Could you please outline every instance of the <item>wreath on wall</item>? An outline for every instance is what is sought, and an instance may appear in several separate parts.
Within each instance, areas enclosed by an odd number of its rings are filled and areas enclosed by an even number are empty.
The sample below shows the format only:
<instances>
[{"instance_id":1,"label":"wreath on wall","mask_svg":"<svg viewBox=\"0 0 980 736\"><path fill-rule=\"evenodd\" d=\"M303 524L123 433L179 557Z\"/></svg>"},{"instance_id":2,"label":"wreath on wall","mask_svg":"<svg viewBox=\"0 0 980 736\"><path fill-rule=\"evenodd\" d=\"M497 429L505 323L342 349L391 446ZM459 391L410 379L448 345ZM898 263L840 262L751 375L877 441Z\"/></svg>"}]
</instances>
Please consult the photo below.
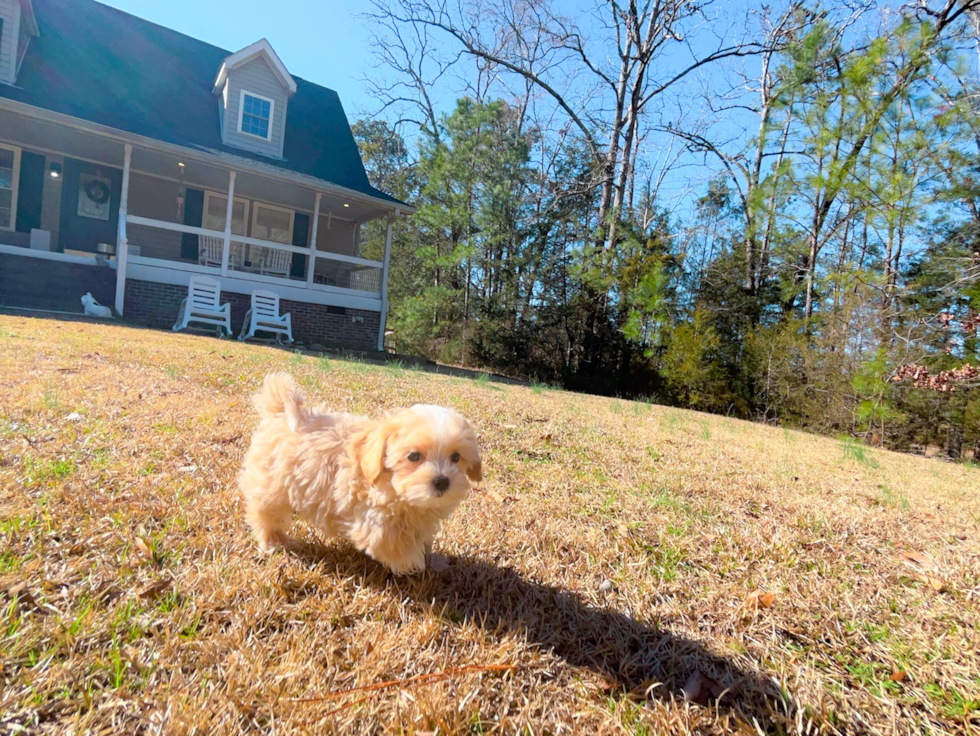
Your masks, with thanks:
<instances>
[{"instance_id":1,"label":"wreath on wall","mask_svg":"<svg viewBox=\"0 0 980 736\"><path fill-rule=\"evenodd\" d=\"M89 199L96 204L103 205L109 201L110 193L108 185L99 179L92 179L84 185L84 192Z\"/></svg>"}]
</instances>

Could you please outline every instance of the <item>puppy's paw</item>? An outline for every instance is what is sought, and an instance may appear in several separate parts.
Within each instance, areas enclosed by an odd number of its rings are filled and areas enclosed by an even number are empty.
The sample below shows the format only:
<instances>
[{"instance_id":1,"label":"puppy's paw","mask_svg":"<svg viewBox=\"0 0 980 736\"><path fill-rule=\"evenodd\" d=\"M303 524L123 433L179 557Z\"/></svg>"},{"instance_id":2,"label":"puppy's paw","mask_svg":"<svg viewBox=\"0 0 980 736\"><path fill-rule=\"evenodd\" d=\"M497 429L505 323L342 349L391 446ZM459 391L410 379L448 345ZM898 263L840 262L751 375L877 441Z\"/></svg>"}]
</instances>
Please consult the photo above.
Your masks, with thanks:
<instances>
[{"instance_id":1,"label":"puppy's paw","mask_svg":"<svg viewBox=\"0 0 980 736\"><path fill-rule=\"evenodd\" d=\"M410 553L401 559L388 561L386 564L395 575L403 576L420 574L424 572L426 568L426 557L423 549L421 548Z\"/></svg>"},{"instance_id":2,"label":"puppy's paw","mask_svg":"<svg viewBox=\"0 0 980 736\"><path fill-rule=\"evenodd\" d=\"M260 550L265 554L271 554L281 549L288 549L290 545L291 541L290 537L283 532L269 532L261 535L257 534L256 537Z\"/></svg>"}]
</instances>

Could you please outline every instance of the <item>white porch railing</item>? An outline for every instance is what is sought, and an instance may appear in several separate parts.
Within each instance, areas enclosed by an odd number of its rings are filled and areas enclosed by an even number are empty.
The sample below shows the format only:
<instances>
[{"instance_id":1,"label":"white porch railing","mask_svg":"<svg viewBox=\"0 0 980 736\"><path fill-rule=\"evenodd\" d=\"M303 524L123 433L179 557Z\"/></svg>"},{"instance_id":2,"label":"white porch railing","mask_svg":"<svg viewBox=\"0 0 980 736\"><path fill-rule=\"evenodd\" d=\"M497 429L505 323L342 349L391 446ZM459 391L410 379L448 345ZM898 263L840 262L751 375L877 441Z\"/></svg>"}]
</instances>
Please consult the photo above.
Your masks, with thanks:
<instances>
[{"instance_id":1,"label":"white porch railing","mask_svg":"<svg viewBox=\"0 0 980 736\"><path fill-rule=\"evenodd\" d=\"M219 231L127 214L125 220L128 226L127 237L128 244L139 248L140 256L133 256L134 263L202 272L240 279L315 291L381 298L384 263L361 258L248 237ZM199 258L197 262L180 258L179 244L173 235L167 246L152 247L160 238L152 236L154 232L197 235L199 239L199 253L204 253L203 238L210 238L214 246L221 245L221 257ZM291 277L291 253L307 256L303 276ZM290 256L274 258L276 253Z\"/></svg>"}]
</instances>

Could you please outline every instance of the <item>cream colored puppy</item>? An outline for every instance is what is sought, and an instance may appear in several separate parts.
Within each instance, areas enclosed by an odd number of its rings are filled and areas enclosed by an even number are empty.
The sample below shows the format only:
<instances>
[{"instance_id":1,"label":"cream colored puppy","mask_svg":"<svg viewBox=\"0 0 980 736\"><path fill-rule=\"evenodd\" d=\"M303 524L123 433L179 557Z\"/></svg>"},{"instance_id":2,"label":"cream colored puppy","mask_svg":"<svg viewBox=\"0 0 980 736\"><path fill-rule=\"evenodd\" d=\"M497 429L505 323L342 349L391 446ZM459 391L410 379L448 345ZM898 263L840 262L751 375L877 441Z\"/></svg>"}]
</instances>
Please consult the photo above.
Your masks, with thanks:
<instances>
[{"instance_id":1,"label":"cream colored puppy","mask_svg":"<svg viewBox=\"0 0 980 736\"><path fill-rule=\"evenodd\" d=\"M289 527L294 515L329 536L341 536L399 575L425 570L428 547L441 524L468 495L471 483L481 480L482 470L477 438L469 425L457 412L437 406L417 405L377 421L350 414L304 409L302 394L289 373L269 374L254 401L261 417L238 481L244 497L246 518L261 548L266 552L287 544Z\"/></svg>"}]
</instances>

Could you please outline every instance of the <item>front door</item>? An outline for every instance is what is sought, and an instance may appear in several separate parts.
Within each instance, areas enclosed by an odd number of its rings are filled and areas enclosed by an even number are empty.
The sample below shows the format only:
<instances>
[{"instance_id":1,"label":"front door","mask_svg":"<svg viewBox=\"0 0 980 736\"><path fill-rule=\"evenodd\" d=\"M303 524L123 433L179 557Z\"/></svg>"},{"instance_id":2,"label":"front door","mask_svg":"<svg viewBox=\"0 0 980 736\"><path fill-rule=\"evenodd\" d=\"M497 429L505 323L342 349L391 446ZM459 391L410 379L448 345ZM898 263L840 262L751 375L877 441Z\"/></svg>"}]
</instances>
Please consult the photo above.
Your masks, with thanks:
<instances>
[{"instance_id":1,"label":"front door","mask_svg":"<svg viewBox=\"0 0 980 736\"><path fill-rule=\"evenodd\" d=\"M71 250L97 252L99 243L111 244L113 253L117 236L118 218L121 190L122 170L112 167L65 158L63 169L62 201L60 221L59 251Z\"/></svg>"}]
</instances>

